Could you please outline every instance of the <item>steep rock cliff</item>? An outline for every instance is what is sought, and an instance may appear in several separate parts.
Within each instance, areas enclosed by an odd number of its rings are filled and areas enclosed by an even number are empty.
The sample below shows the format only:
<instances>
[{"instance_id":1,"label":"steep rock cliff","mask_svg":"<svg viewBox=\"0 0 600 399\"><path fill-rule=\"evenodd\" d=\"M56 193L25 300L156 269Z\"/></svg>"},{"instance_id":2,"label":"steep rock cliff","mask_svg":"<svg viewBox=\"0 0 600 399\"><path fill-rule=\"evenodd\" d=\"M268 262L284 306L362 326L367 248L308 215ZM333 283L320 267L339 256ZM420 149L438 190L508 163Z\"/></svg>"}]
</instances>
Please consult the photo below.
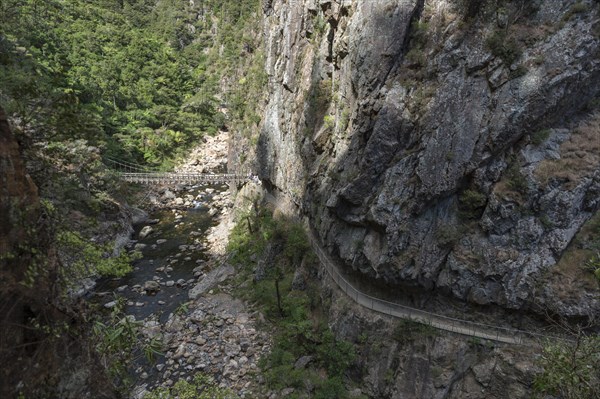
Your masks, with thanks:
<instances>
[{"instance_id":1,"label":"steep rock cliff","mask_svg":"<svg viewBox=\"0 0 600 399\"><path fill-rule=\"evenodd\" d=\"M581 229L596 229L600 190L599 121L596 98L600 89L599 30L599 3L558 0L521 1L413 0L302 0L291 2L274 0L263 3L269 93L257 149L257 167L261 178L310 216L323 241L350 268L399 287L408 285L439 292L482 305L494 304L509 308L548 309L570 317L600 312L600 292L592 274L582 268L585 258L574 256L565 261L565 251L588 245L586 239L574 240Z\"/></svg>"}]
</instances>

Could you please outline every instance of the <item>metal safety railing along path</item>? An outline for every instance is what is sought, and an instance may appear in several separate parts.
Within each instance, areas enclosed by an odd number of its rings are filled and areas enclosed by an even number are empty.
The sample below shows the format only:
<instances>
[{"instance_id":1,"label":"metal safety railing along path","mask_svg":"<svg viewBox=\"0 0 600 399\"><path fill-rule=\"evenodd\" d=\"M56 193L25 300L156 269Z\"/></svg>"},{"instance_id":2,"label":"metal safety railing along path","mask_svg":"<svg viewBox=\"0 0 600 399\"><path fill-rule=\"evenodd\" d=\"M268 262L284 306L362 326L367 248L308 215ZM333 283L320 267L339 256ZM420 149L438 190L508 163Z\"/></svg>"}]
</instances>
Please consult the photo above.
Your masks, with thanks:
<instances>
[{"instance_id":1,"label":"metal safety railing along path","mask_svg":"<svg viewBox=\"0 0 600 399\"><path fill-rule=\"evenodd\" d=\"M356 303L371 310L391 316L428 325L434 328L463 335L505 343L520 345L528 345L535 344L537 339L543 338L550 339L563 339L559 337L546 335L534 332L491 325L454 318L391 302L371 296L360 291L344 278L337 267L325 252L316 238L310 226L307 231L313 249L329 275L342 291Z\"/></svg>"}]
</instances>

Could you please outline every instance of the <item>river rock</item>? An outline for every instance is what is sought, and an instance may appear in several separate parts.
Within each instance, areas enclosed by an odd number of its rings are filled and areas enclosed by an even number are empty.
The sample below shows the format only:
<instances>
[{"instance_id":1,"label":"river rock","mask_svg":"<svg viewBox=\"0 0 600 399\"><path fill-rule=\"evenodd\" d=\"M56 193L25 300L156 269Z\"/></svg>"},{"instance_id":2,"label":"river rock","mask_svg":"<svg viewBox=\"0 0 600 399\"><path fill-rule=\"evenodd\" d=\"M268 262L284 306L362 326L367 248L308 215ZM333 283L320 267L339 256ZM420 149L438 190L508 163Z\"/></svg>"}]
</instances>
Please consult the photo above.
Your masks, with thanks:
<instances>
[{"instance_id":1,"label":"river rock","mask_svg":"<svg viewBox=\"0 0 600 399\"><path fill-rule=\"evenodd\" d=\"M148 223L148 213L141 209L134 207L129 207L128 209L131 215L131 220L133 225L136 225L144 223Z\"/></svg>"},{"instance_id":2,"label":"river rock","mask_svg":"<svg viewBox=\"0 0 600 399\"><path fill-rule=\"evenodd\" d=\"M211 271L207 274L204 277L198 284L189 291L188 295L190 299L194 299L208 291L217 284L222 282L226 280L229 276L234 274L235 270L234 270L233 266L228 265L224 265L220 267Z\"/></svg>"},{"instance_id":3,"label":"river rock","mask_svg":"<svg viewBox=\"0 0 600 399\"><path fill-rule=\"evenodd\" d=\"M164 284L168 287L173 287L175 285L175 281L171 280L168 281Z\"/></svg>"},{"instance_id":4,"label":"river rock","mask_svg":"<svg viewBox=\"0 0 600 399\"><path fill-rule=\"evenodd\" d=\"M171 191L168 189L166 189L162 195L163 199L170 200L175 199L175 194Z\"/></svg>"},{"instance_id":5,"label":"river rock","mask_svg":"<svg viewBox=\"0 0 600 399\"><path fill-rule=\"evenodd\" d=\"M155 295L160 289L160 285L159 283L155 281L149 280L144 283L143 290L149 295Z\"/></svg>"},{"instance_id":6,"label":"river rock","mask_svg":"<svg viewBox=\"0 0 600 399\"><path fill-rule=\"evenodd\" d=\"M117 301L112 301L110 302L109 302L105 304L104 305L105 308L110 309L114 308L117 304Z\"/></svg>"},{"instance_id":7,"label":"river rock","mask_svg":"<svg viewBox=\"0 0 600 399\"><path fill-rule=\"evenodd\" d=\"M143 227L139 234L139 238L142 239L146 238L149 235L153 232L154 232L154 230L151 226L147 225Z\"/></svg>"},{"instance_id":8,"label":"river rock","mask_svg":"<svg viewBox=\"0 0 600 399\"><path fill-rule=\"evenodd\" d=\"M157 245L160 245L168 241L165 239L158 239L156 242Z\"/></svg>"},{"instance_id":9,"label":"river rock","mask_svg":"<svg viewBox=\"0 0 600 399\"><path fill-rule=\"evenodd\" d=\"M147 247L147 245L146 244L138 243L132 248L136 251L140 251Z\"/></svg>"}]
</instances>

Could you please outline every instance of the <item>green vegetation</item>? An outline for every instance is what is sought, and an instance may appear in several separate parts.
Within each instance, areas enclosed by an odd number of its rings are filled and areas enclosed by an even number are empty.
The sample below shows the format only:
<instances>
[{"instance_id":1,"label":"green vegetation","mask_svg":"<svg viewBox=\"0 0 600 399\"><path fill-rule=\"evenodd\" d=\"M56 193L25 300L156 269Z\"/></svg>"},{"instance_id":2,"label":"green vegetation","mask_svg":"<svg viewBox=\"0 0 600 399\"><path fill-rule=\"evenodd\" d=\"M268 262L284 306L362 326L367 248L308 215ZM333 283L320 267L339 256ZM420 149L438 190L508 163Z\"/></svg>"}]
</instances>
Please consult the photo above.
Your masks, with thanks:
<instances>
[{"instance_id":1,"label":"green vegetation","mask_svg":"<svg viewBox=\"0 0 600 399\"><path fill-rule=\"evenodd\" d=\"M61 269L63 284L68 287L79 282L83 278L95 275L121 277L132 271L131 262L142 255L138 253L132 256L123 250L119 256L112 256L113 248L112 242L102 245L95 244L83 238L79 233L72 231L59 231L56 237L57 241L57 248L62 261L70 267Z\"/></svg>"},{"instance_id":2,"label":"green vegetation","mask_svg":"<svg viewBox=\"0 0 600 399\"><path fill-rule=\"evenodd\" d=\"M328 327L320 311L321 305L317 287L308 280L304 290L295 289L292 284L295 272L302 263L306 267L314 267L314 260L307 237L301 224L283 217L275 218L265 210L255 207L254 212L243 216L232 232L228 249L233 261L240 266L240 292L243 297L255 303L269 319L269 327L273 329L274 345L270 354L262 360L261 365L268 389L296 388L297 397L308 395L307 385L314 387L311 398L343 398L347 396L343 383L343 375L354 359L353 346L348 342L337 340ZM293 364L303 356L313 356L309 366L296 368Z\"/></svg>"},{"instance_id":3,"label":"green vegetation","mask_svg":"<svg viewBox=\"0 0 600 399\"><path fill-rule=\"evenodd\" d=\"M113 256L113 242L104 238L118 232L124 211L122 202L133 190L119 182L117 176L103 165L102 158L106 156L167 168L201 138L215 133L226 123L235 128L256 126L266 79L260 42L260 0L207 0L192 2L176 0L1 0L0 5L0 107L6 112L26 158L28 171L39 188L42 209L19 209L16 216L39 215L36 219L21 217L24 233L20 246L0 255L2 261L21 262L23 271L15 274L16 296L8 295L2 306L11 301L10 307L30 309L32 314L19 328L31 341L15 349L16 356L31 370L47 370L50 377L59 370L49 359L82 355L100 377L106 369L118 377L110 380L118 386L129 361L125 354L152 353L152 346L140 342L136 323L118 314L102 320L66 294L84 277L101 275L122 276L130 270L132 257L126 254ZM45 377L24 379L34 389L51 390L52 383ZM63 329L60 321L65 319L78 328ZM81 337L91 338L92 351Z\"/></svg>"},{"instance_id":4,"label":"green vegetation","mask_svg":"<svg viewBox=\"0 0 600 399\"><path fill-rule=\"evenodd\" d=\"M92 3L80 0L5 0L0 15L0 102L18 123L19 130L37 135L40 140L84 139L114 155L120 155L157 165L169 165L170 161L205 134L213 134L224 124L224 115L218 111L222 75L233 70L244 54L251 54L254 39L241 33L257 8L258 1L210 1L195 5L173 0L157 2L145 0L118 2L101 1ZM247 86L264 84L265 80L254 64ZM233 98L233 108L239 118L241 102ZM217 34L213 33L213 16L219 20ZM211 11L197 19L204 11L202 6ZM230 87L238 86L238 82L227 82Z\"/></svg>"},{"instance_id":5,"label":"green vegetation","mask_svg":"<svg viewBox=\"0 0 600 399\"><path fill-rule=\"evenodd\" d=\"M530 139L531 137L531 142L532 144L537 146L541 144L546 141L549 137L551 132L550 129L543 129L535 132L531 134Z\"/></svg>"},{"instance_id":6,"label":"green vegetation","mask_svg":"<svg viewBox=\"0 0 600 399\"><path fill-rule=\"evenodd\" d=\"M583 227L576 239L585 243L584 247L587 247L589 252L593 253L585 263L583 266L584 270L591 272L594 276L600 285L600 215L597 214ZM581 234L584 237L580 237Z\"/></svg>"},{"instance_id":7,"label":"green vegetation","mask_svg":"<svg viewBox=\"0 0 600 399\"><path fill-rule=\"evenodd\" d=\"M408 320L399 320L396 325L393 332L393 338L401 344L405 344L419 340L423 340L425 338L434 337L438 335L438 333L436 329L428 325Z\"/></svg>"},{"instance_id":8,"label":"green vegetation","mask_svg":"<svg viewBox=\"0 0 600 399\"><path fill-rule=\"evenodd\" d=\"M453 247L462 237L466 230L465 226L459 226L447 224L439 227L435 234L436 238L441 246L449 248Z\"/></svg>"},{"instance_id":9,"label":"green vegetation","mask_svg":"<svg viewBox=\"0 0 600 399\"><path fill-rule=\"evenodd\" d=\"M526 177L522 173L520 169L519 163L514 159L505 172L505 177L507 178L507 182L508 188L515 192L522 194L526 194L529 188L528 183Z\"/></svg>"},{"instance_id":10,"label":"green vegetation","mask_svg":"<svg viewBox=\"0 0 600 399\"><path fill-rule=\"evenodd\" d=\"M325 115L324 118L324 128L329 131L333 131L333 130L335 126L335 116L331 115Z\"/></svg>"},{"instance_id":11,"label":"green vegetation","mask_svg":"<svg viewBox=\"0 0 600 399\"><path fill-rule=\"evenodd\" d=\"M534 388L538 393L554 395L566 399L594 399L600 397L600 359L600 337L578 335L575 342L559 341L546 343L540 362L543 371L537 377L534 384Z\"/></svg>"},{"instance_id":12,"label":"green vegetation","mask_svg":"<svg viewBox=\"0 0 600 399\"><path fill-rule=\"evenodd\" d=\"M570 20L577 15L582 14L588 12L588 5L581 1L578 1L578 2L572 5L569 9L567 13L563 16L562 21L566 21L565 22Z\"/></svg>"},{"instance_id":13,"label":"green vegetation","mask_svg":"<svg viewBox=\"0 0 600 399\"><path fill-rule=\"evenodd\" d=\"M519 59L522 53L521 49L515 38L507 34L505 30L496 30L487 36L486 41L486 45L493 55L501 59L507 67L509 66Z\"/></svg>"},{"instance_id":14,"label":"green vegetation","mask_svg":"<svg viewBox=\"0 0 600 399\"><path fill-rule=\"evenodd\" d=\"M127 381L127 368L136 357L145 356L148 361L152 361L156 355L160 355L161 343L157 338L149 340L142 337L140 333L140 329L144 323L126 315L122 312L123 302L121 299L114 308L109 318L106 322L96 320L92 329L93 341L95 344L96 353L101 354L101 360L105 369L109 371L111 375L115 376Z\"/></svg>"},{"instance_id":15,"label":"green vegetation","mask_svg":"<svg viewBox=\"0 0 600 399\"><path fill-rule=\"evenodd\" d=\"M467 189L462 192L459 197L459 206L461 215L463 218L470 219L477 218L481 213L487 202L487 198L486 195L479 191L471 189Z\"/></svg>"},{"instance_id":16,"label":"green vegetation","mask_svg":"<svg viewBox=\"0 0 600 399\"><path fill-rule=\"evenodd\" d=\"M234 399L238 397L227 389L219 388L217 383L212 377L199 373L196 374L191 382L181 379L174 384L172 388L161 387L154 390L151 393L144 395L144 399L168 399L172 398L185 399Z\"/></svg>"}]
</instances>

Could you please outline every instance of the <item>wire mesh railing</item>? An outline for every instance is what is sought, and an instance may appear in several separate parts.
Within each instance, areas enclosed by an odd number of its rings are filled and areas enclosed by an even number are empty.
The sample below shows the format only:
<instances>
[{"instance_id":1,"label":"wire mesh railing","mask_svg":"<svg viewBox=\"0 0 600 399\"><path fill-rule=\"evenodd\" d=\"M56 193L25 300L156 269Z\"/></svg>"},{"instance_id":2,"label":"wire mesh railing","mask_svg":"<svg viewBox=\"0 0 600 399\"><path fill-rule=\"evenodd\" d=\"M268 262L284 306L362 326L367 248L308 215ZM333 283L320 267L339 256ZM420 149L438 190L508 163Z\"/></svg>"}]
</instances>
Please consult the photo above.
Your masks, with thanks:
<instances>
[{"instance_id":1,"label":"wire mesh railing","mask_svg":"<svg viewBox=\"0 0 600 399\"><path fill-rule=\"evenodd\" d=\"M163 184L192 183L213 183L218 184L237 183L248 179L252 176L247 175L228 173L208 173L182 172L163 172L139 165L126 161L109 158L105 158L104 162L107 167L117 172L122 180L129 182L145 184Z\"/></svg>"}]
</instances>

